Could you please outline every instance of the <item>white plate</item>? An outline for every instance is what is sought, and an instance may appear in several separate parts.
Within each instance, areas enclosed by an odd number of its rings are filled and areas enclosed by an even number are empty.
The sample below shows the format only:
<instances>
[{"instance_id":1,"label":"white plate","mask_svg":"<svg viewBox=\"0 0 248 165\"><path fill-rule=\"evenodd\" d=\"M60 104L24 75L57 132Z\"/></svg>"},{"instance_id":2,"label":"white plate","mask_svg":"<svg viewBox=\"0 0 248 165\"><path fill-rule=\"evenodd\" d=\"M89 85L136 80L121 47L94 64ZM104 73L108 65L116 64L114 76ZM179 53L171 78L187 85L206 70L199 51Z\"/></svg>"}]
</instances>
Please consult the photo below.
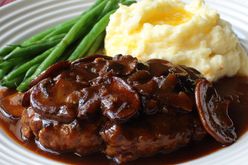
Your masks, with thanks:
<instances>
[{"instance_id":1,"label":"white plate","mask_svg":"<svg viewBox=\"0 0 248 165\"><path fill-rule=\"evenodd\" d=\"M12 44L27 38L40 31L65 20L80 14L85 8L91 4L94 0L20 0L0 8L0 47L6 44ZM248 48L248 0L207 0L207 4L208 4L218 10L223 18L228 21L233 25L233 29L242 41ZM23 164L27 165L32 164L61 164L32 153L14 142L2 131L0 129L0 165L5 165L9 164L12 165ZM240 138L236 143L219 151L204 157L185 163L186 164L204 165L225 164L248 164L248 133Z\"/></svg>"}]
</instances>

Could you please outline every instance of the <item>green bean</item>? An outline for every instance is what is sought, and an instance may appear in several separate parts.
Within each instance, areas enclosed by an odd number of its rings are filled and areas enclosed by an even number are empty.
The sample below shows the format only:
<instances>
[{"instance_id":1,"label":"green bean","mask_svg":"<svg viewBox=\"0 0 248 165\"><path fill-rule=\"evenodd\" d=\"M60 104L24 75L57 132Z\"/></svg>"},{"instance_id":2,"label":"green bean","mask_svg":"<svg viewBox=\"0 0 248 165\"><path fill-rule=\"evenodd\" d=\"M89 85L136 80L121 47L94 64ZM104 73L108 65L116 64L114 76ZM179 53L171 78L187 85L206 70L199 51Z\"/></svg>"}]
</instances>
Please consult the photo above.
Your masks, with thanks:
<instances>
[{"instance_id":1,"label":"green bean","mask_svg":"<svg viewBox=\"0 0 248 165\"><path fill-rule=\"evenodd\" d=\"M43 44L48 41L52 41L54 40L61 39L65 36L65 32L64 34L60 34L55 36L53 36L49 38L45 41L41 41L30 43L32 44L16 45L10 45L5 47L0 50L0 57L4 57L5 55L10 53L11 51L15 49L14 53L13 51L12 54L21 51L20 48L26 48L32 46L36 44ZM11 57L6 57L3 59L7 59Z\"/></svg>"},{"instance_id":2,"label":"green bean","mask_svg":"<svg viewBox=\"0 0 248 165\"><path fill-rule=\"evenodd\" d=\"M5 56L15 49L15 48L19 46L17 45L10 45L6 46L0 49L0 57L4 57Z\"/></svg>"},{"instance_id":3,"label":"green bean","mask_svg":"<svg viewBox=\"0 0 248 165\"><path fill-rule=\"evenodd\" d=\"M66 33L62 33L57 35L52 36L45 40L40 41L32 43L32 44L39 43L43 43L47 41L51 41L55 40L60 39L62 40L66 35ZM31 45L31 44L30 43L30 45Z\"/></svg>"},{"instance_id":4,"label":"green bean","mask_svg":"<svg viewBox=\"0 0 248 165\"><path fill-rule=\"evenodd\" d=\"M32 76L28 78L19 84L16 89L17 91L22 92L26 91L29 87L29 86L33 79Z\"/></svg>"},{"instance_id":5,"label":"green bean","mask_svg":"<svg viewBox=\"0 0 248 165\"><path fill-rule=\"evenodd\" d=\"M89 47L90 47L90 43L93 42L90 38L92 38L88 36L89 34L84 38L83 39L80 44L77 48L69 58L70 61L72 61L82 56L88 51ZM118 7L118 1L116 0L110 0L105 7L101 14L102 15L106 15L107 13L105 12L108 12L112 10L113 9L119 8ZM123 4L127 4L129 5L137 1L133 1L129 0L131 1L123 1ZM93 28L90 33L94 33L97 31L97 26L95 32L93 32ZM106 21L108 22L104 22L108 24L109 21ZM107 25L105 25L104 28L105 29ZM88 55L90 53L92 53L90 52L88 53L86 54ZM95 39L97 38L93 38L93 40ZM95 49L93 48L92 48L93 50ZM95 28L96 24L94 27ZM100 24L99 26L101 26ZM91 34L93 35L95 34ZM95 37L97 37L96 35Z\"/></svg>"},{"instance_id":6,"label":"green bean","mask_svg":"<svg viewBox=\"0 0 248 165\"><path fill-rule=\"evenodd\" d=\"M26 61L28 59L18 58L14 58L16 59L12 59L5 61L3 61L0 65L0 69L2 70L2 74L3 76L0 76L0 80L2 80L3 77L4 76L13 69L14 67L19 65Z\"/></svg>"},{"instance_id":7,"label":"green bean","mask_svg":"<svg viewBox=\"0 0 248 165\"><path fill-rule=\"evenodd\" d=\"M70 29L76 22L79 18L80 17L76 17L76 18L68 20L67 21L60 24L54 27L52 27L31 37L23 42L22 44L23 46L31 44L34 42L42 40L45 40L55 35L68 32ZM19 46L15 45L9 45L11 46L7 46L0 49L0 57L3 57L7 55L17 47ZM97 0L95 4L90 8L83 13L84 14L90 10L102 1L103 0Z\"/></svg>"},{"instance_id":8,"label":"green bean","mask_svg":"<svg viewBox=\"0 0 248 165\"><path fill-rule=\"evenodd\" d=\"M42 39L43 41L48 39L53 36L63 33L67 33L70 29L76 22L79 18L80 17L77 17L73 19L68 21L66 24L61 24L63 25L59 26L58 27L53 30L55 31L53 31Z\"/></svg>"},{"instance_id":9,"label":"green bean","mask_svg":"<svg viewBox=\"0 0 248 165\"><path fill-rule=\"evenodd\" d=\"M107 1L103 1L100 5L93 9L89 12L81 17L81 19L76 23L65 37L59 44L55 49L41 65L37 70L36 74L37 73L41 73L44 70L49 66L55 62L61 55L64 51L67 46L71 43L77 39L77 35L83 30L81 29L85 30L85 26L88 24L88 20L89 21L96 17L102 10L105 5Z\"/></svg>"},{"instance_id":10,"label":"green bean","mask_svg":"<svg viewBox=\"0 0 248 165\"><path fill-rule=\"evenodd\" d=\"M0 68L2 69L15 66L16 65L23 61L23 59L19 58L14 58L16 59L12 59L5 61L4 60L1 64L0 62Z\"/></svg>"},{"instance_id":11,"label":"green bean","mask_svg":"<svg viewBox=\"0 0 248 165\"><path fill-rule=\"evenodd\" d=\"M47 30L37 34L38 35L35 35L32 37L24 41L22 44L23 45L31 44L33 42L39 41L40 40L50 33L54 30L54 28L51 28L47 29Z\"/></svg>"},{"instance_id":12,"label":"green bean","mask_svg":"<svg viewBox=\"0 0 248 165\"><path fill-rule=\"evenodd\" d=\"M134 0L125 0L121 3L124 5L128 6L132 4L138 2Z\"/></svg>"},{"instance_id":13,"label":"green bean","mask_svg":"<svg viewBox=\"0 0 248 165\"><path fill-rule=\"evenodd\" d=\"M68 33L63 39L56 47L52 52L41 64L37 69L33 75L29 78L22 82L17 88L18 91L24 91L27 89L28 89L30 82L34 79L42 72L57 61L63 53L68 45L69 45L73 42L78 39L79 34L84 33L86 33L85 32L89 26L89 24L99 17L100 14L104 7L108 1L106 0L105 0L81 17L76 24L72 27Z\"/></svg>"},{"instance_id":14,"label":"green bean","mask_svg":"<svg viewBox=\"0 0 248 165\"><path fill-rule=\"evenodd\" d=\"M0 80L2 80L4 76L5 76L7 72L11 70L13 67L13 65L11 65L11 62L4 62L3 64L2 62L0 69L1 67L0 71L1 69L0 76Z\"/></svg>"},{"instance_id":15,"label":"green bean","mask_svg":"<svg viewBox=\"0 0 248 165\"><path fill-rule=\"evenodd\" d=\"M54 30L54 26L53 28L50 28L33 36L26 40L22 42L22 45L27 45L40 40L50 33ZM11 47L7 46L8 48L9 49L5 50L5 47L0 50L0 56L2 56L2 57L7 55L12 51L14 51L17 47L18 49L18 45L11 45L9 46Z\"/></svg>"},{"instance_id":16,"label":"green bean","mask_svg":"<svg viewBox=\"0 0 248 165\"><path fill-rule=\"evenodd\" d=\"M18 77L12 80L8 81L1 82L1 85L9 88L15 88L19 85L22 80L23 76L19 76L21 77Z\"/></svg>"},{"instance_id":17,"label":"green bean","mask_svg":"<svg viewBox=\"0 0 248 165\"><path fill-rule=\"evenodd\" d=\"M13 60L9 61L3 61L0 65L0 69L3 69L7 67L11 66L11 64Z\"/></svg>"},{"instance_id":18,"label":"green bean","mask_svg":"<svg viewBox=\"0 0 248 165\"><path fill-rule=\"evenodd\" d=\"M68 59L71 54L75 49L74 45L73 47L68 48L68 50L65 50L64 54L63 52L63 56L62 56L56 61L64 61Z\"/></svg>"},{"instance_id":19,"label":"green bean","mask_svg":"<svg viewBox=\"0 0 248 165\"><path fill-rule=\"evenodd\" d=\"M25 80L29 77L32 76L32 75L36 70L38 68L39 64L36 64L34 65L28 69L23 79L24 80Z\"/></svg>"},{"instance_id":20,"label":"green bean","mask_svg":"<svg viewBox=\"0 0 248 165\"><path fill-rule=\"evenodd\" d=\"M0 79L1 79L5 76L6 72L5 70L1 69L0 70Z\"/></svg>"},{"instance_id":21,"label":"green bean","mask_svg":"<svg viewBox=\"0 0 248 165\"><path fill-rule=\"evenodd\" d=\"M28 70L25 75L22 74L17 77L13 78L15 79L1 81L1 85L4 86L5 86L9 88L16 88L21 82L22 81L26 79L32 75L35 71L36 69L39 65L40 64L37 64L35 65L28 69Z\"/></svg>"},{"instance_id":22,"label":"green bean","mask_svg":"<svg viewBox=\"0 0 248 165\"><path fill-rule=\"evenodd\" d=\"M118 7L118 2L120 1L116 0L109 0L107 4L106 4L99 17L97 18L100 19L111 11L111 10L119 8ZM96 49L100 47L101 46L97 44L102 44L100 43L95 44L97 45L92 44L97 47L92 47L92 50L86 54L88 55L89 53L93 53L92 54L96 52L95 48ZM104 35L102 35L101 38L104 38Z\"/></svg>"},{"instance_id":23,"label":"green bean","mask_svg":"<svg viewBox=\"0 0 248 165\"><path fill-rule=\"evenodd\" d=\"M67 33L76 22L79 18L80 20L80 17L77 17L75 18L70 21L68 21L68 24L63 25L59 26L56 28L55 28L53 32L52 32L42 39L43 40L45 40L52 36L63 33ZM97 0L91 7L83 12L80 16L84 15L85 14L98 5L102 0Z\"/></svg>"},{"instance_id":24,"label":"green bean","mask_svg":"<svg viewBox=\"0 0 248 165\"><path fill-rule=\"evenodd\" d=\"M55 29L57 29L62 28L68 24L71 20L70 20L68 21L67 21L54 27L48 29L35 35L28 39L24 41L21 45L23 46L31 44L34 42L39 41L48 35L50 36L48 38L52 36L48 34L52 33ZM18 45L9 45L11 46L4 47L1 49L0 50L0 56L2 57L7 55L12 51L16 50L17 47L18 49Z\"/></svg>"},{"instance_id":25,"label":"green bean","mask_svg":"<svg viewBox=\"0 0 248 165\"><path fill-rule=\"evenodd\" d=\"M56 30L58 30L62 29L69 24L71 24L71 22L74 22L75 23L77 19L78 18L73 18L75 19L71 19L64 22L60 24L50 28L44 31L37 34L23 42L22 45L27 45L37 41L39 41L45 38L46 36L47 38L51 37L50 33L52 33Z\"/></svg>"},{"instance_id":26,"label":"green bean","mask_svg":"<svg viewBox=\"0 0 248 165\"><path fill-rule=\"evenodd\" d=\"M100 34L105 31L105 29L109 21L109 19L110 15L116 10L109 12L108 14L103 17L100 21L96 23L92 29L83 39L77 48L72 54L69 58L70 62L71 61L78 59L79 57L83 57L93 43Z\"/></svg>"},{"instance_id":27,"label":"green bean","mask_svg":"<svg viewBox=\"0 0 248 165\"><path fill-rule=\"evenodd\" d=\"M62 40L63 38L66 34L67 33L63 33L61 34L56 35L54 36L50 36L52 37L45 39L47 40L44 40L33 42L29 44L19 45L16 47L22 48L26 48L34 45L47 43L49 41Z\"/></svg>"},{"instance_id":28,"label":"green bean","mask_svg":"<svg viewBox=\"0 0 248 165\"><path fill-rule=\"evenodd\" d=\"M24 58L39 54L45 51L50 48L54 47L56 45L61 41L63 37L52 40L45 41L41 42L38 42L34 44L32 44L18 48L19 49L16 49L8 55L4 57L4 60L8 60L9 59L21 57Z\"/></svg>"},{"instance_id":29,"label":"green bean","mask_svg":"<svg viewBox=\"0 0 248 165\"><path fill-rule=\"evenodd\" d=\"M92 46L91 44L90 50L89 48L89 51L88 51L86 56L95 54L99 49L103 43L105 35L105 32L104 32L100 34L94 42Z\"/></svg>"},{"instance_id":30,"label":"green bean","mask_svg":"<svg viewBox=\"0 0 248 165\"><path fill-rule=\"evenodd\" d=\"M63 34L57 34L59 35L52 36L49 38L45 40L37 41L30 44L20 45L19 44L19 48L25 48L38 44L43 44L48 42L49 41L61 40L65 37L66 33L61 33Z\"/></svg>"},{"instance_id":31,"label":"green bean","mask_svg":"<svg viewBox=\"0 0 248 165\"><path fill-rule=\"evenodd\" d=\"M98 19L100 19L104 16L109 12L113 10L118 8L118 5L119 1L117 0L109 0L109 1L104 8Z\"/></svg>"},{"instance_id":32,"label":"green bean","mask_svg":"<svg viewBox=\"0 0 248 165\"><path fill-rule=\"evenodd\" d=\"M92 44L86 56L91 55L97 52L97 51L101 46L103 44L104 36L105 38L105 33L103 33L99 35L95 41L93 45ZM101 18L106 15L106 14L112 10L117 9L118 7L119 0L110 0L106 5L99 18Z\"/></svg>"},{"instance_id":33,"label":"green bean","mask_svg":"<svg viewBox=\"0 0 248 165\"><path fill-rule=\"evenodd\" d=\"M55 48L51 48L40 55L29 61L23 64L19 67L11 72L6 76L4 78L5 81L9 81L26 72L29 68L38 63L41 63L54 49Z\"/></svg>"},{"instance_id":34,"label":"green bean","mask_svg":"<svg viewBox=\"0 0 248 165\"><path fill-rule=\"evenodd\" d=\"M124 5L129 5L133 3L136 3L136 0L119 0L120 3Z\"/></svg>"},{"instance_id":35,"label":"green bean","mask_svg":"<svg viewBox=\"0 0 248 165\"><path fill-rule=\"evenodd\" d=\"M33 44L31 43L35 42L42 40L45 40L55 35L60 34L65 32L69 32L66 30L71 27L77 20L79 18L75 18L70 20L69 20L54 27L52 27L44 31L39 33L24 41L21 45L25 46L26 45ZM16 48L17 46L15 47L11 45L0 49L0 56L4 56L8 54Z\"/></svg>"},{"instance_id":36,"label":"green bean","mask_svg":"<svg viewBox=\"0 0 248 165\"><path fill-rule=\"evenodd\" d=\"M37 42L38 41L27 44L26 42L26 44L18 45L10 45L6 46L1 49L0 50L0 57L3 57L7 55L13 51L17 52L17 50L20 51L20 48L27 47L27 46L31 46L33 44L41 43L41 41ZM48 37L46 41L55 40L65 36L65 34L58 34L60 35L52 36L49 38Z\"/></svg>"}]
</instances>

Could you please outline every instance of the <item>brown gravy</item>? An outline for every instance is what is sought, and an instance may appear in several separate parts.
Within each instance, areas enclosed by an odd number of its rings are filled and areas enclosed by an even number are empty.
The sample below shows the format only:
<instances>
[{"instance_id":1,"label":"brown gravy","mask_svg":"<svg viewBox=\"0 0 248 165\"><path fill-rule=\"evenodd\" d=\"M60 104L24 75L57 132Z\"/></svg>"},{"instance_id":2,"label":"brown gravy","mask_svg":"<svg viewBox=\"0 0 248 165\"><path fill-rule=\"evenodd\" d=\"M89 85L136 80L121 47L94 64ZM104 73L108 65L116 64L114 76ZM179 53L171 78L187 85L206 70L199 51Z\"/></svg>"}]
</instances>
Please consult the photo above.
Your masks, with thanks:
<instances>
[{"instance_id":1,"label":"brown gravy","mask_svg":"<svg viewBox=\"0 0 248 165\"><path fill-rule=\"evenodd\" d=\"M228 98L233 100L230 106L229 113L235 125L236 131L239 137L243 135L248 129L248 77L235 77L233 78L225 78L217 82L216 86L221 95ZM51 159L63 162L63 163L89 165L97 165L114 164L114 162L105 158L105 156L101 154L97 154L86 157L80 157L73 154L66 154L56 155L40 150L34 142L25 142L21 140L21 139L19 122L9 118L6 113L5 114L2 108L0 115L0 124L2 128L9 136L12 139L19 144L35 153ZM171 164L180 163L199 158L214 152L224 147L219 144L209 136L199 143L188 146L181 149L170 154L159 154L155 156L147 158L143 158L129 163L134 165L141 164ZM4 90L0 89L0 98L14 94L13 91ZM5 103L3 99L1 99L0 104L2 107ZM15 107L15 104L11 104L8 108ZM17 107L18 111L20 110L20 107Z\"/></svg>"}]
</instances>

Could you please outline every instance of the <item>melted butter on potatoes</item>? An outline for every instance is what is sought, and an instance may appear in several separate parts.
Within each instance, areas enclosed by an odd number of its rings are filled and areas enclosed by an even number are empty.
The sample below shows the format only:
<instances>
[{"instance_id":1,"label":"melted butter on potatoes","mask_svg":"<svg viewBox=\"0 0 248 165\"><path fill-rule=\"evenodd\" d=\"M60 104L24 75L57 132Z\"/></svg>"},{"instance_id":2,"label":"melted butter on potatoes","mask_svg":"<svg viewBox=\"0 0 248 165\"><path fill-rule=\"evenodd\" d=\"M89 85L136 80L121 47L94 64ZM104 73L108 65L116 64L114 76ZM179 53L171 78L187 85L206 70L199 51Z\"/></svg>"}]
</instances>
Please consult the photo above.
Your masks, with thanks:
<instances>
[{"instance_id":1,"label":"melted butter on potatoes","mask_svg":"<svg viewBox=\"0 0 248 165\"><path fill-rule=\"evenodd\" d=\"M186 4L178 0L143 0L128 7L122 6L111 16L109 24L107 28L107 34L105 40L105 48L107 55L113 56L117 54L129 54L134 56L143 61L153 58L165 59L175 64L179 64L193 67L197 69L210 81L214 81L224 76L232 76L237 74L248 75L248 57L231 28L230 24L221 19L218 13L214 10L205 5L203 1L197 0L190 4Z\"/></svg>"}]
</instances>

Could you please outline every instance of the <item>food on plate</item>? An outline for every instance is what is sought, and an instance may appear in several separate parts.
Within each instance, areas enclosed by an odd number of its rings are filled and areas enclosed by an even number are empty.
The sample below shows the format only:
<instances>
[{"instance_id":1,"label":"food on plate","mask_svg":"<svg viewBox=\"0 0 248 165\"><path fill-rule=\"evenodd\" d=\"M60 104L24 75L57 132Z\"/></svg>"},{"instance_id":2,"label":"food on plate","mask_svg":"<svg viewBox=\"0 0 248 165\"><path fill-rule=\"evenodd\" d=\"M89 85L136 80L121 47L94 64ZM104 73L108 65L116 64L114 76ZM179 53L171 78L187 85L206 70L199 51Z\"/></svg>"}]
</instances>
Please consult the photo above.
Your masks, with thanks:
<instances>
[{"instance_id":1,"label":"food on plate","mask_svg":"<svg viewBox=\"0 0 248 165\"><path fill-rule=\"evenodd\" d=\"M80 163L88 156L98 153L104 157L103 161L93 160L99 163L111 163L107 158L118 163L124 163L137 160L134 164L142 158L161 154L163 158L173 152L176 160L178 155L177 151L183 155L188 154L183 149L187 147L196 146L200 148L199 153L190 154L193 159L235 142L248 128L243 131L237 121L241 121L243 127L247 126L246 112L248 95L244 92L248 87L248 77L240 77L219 79L226 76L248 75L248 56L228 23L220 18L219 14L199 0L194 1L190 4L186 4L178 0L142 0L137 3L133 0L97 0L90 8L77 17L44 31L17 45L8 45L0 50L0 85L10 88L0 88L0 124L11 131L16 130L15 135L27 147L33 146L36 151L38 146L40 152L56 154L63 157L70 153L75 156L81 156ZM216 146L202 152L201 143L206 146L205 139L209 139ZM169 163L168 159L164 159L160 162ZM237 111L239 115L232 114ZM98 55L102 53L108 55ZM245 117L240 119L240 115ZM157 162L161 161L155 158Z\"/></svg>"},{"instance_id":2,"label":"food on plate","mask_svg":"<svg viewBox=\"0 0 248 165\"><path fill-rule=\"evenodd\" d=\"M195 0L190 4L186 4L178 0L143 0L130 6L125 6L121 5L119 9L110 17L110 21L107 27L107 32L105 40L106 55L112 56L119 54L131 54L140 60L145 61L153 58L164 59L176 64L184 65L192 67L201 72L204 77L211 81L215 81L224 76L233 76L237 74L242 75L248 75L248 56L240 44L239 40L233 32L229 23L221 19L217 11L209 7L201 0Z\"/></svg>"},{"instance_id":3,"label":"food on plate","mask_svg":"<svg viewBox=\"0 0 248 165\"><path fill-rule=\"evenodd\" d=\"M195 141L199 141L205 137L208 133L221 144L232 144L237 138L232 122L227 113L229 102L220 97L213 85L201 76L199 72L192 68L172 64L164 60L150 60L145 63L139 62L136 58L129 56L118 55L112 58L100 55L96 55L73 62L61 62L52 66L32 83L33 87L25 93L22 104L28 108L24 110L21 120L22 126L22 134L25 138L30 139L34 137L43 147L59 152L74 152L81 155L90 154L96 152L103 152L107 156L114 159L118 163L122 163L142 157L152 155L162 151L167 152L173 151Z\"/></svg>"}]
</instances>

